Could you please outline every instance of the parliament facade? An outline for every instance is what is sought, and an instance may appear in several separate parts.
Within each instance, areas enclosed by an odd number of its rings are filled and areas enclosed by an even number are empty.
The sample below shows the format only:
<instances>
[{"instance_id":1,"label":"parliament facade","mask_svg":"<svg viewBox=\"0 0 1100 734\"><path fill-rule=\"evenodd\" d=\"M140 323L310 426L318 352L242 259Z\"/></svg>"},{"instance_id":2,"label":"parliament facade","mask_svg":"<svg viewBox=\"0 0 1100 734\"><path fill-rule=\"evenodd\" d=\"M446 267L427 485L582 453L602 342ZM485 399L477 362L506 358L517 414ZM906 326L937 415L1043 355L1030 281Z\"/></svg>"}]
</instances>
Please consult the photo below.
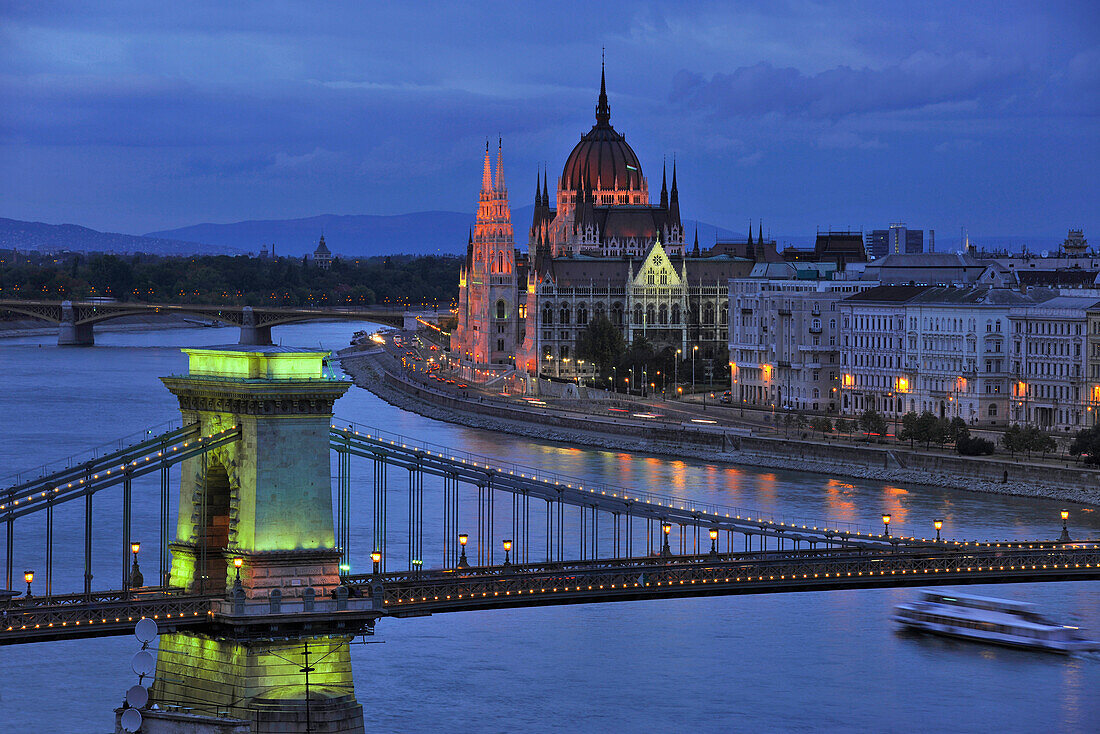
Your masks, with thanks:
<instances>
[{"instance_id":1,"label":"parliament facade","mask_svg":"<svg viewBox=\"0 0 1100 734\"><path fill-rule=\"evenodd\" d=\"M748 273L754 264L751 232L746 252L731 252L729 246L700 253L697 235L690 252L685 243L675 165L670 186L663 170L659 203L652 204L640 161L623 136L612 127L603 74L593 128L582 137L567 158L551 199L547 176L536 184L534 212L525 253L516 248L499 144L495 173L486 147L478 212L460 277L457 326L451 337L451 353L472 365L514 365L519 372L569 377L579 373L575 341L591 320L602 314L620 328L628 344L643 337L657 349L671 348L724 366L728 347L728 280Z\"/></svg>"}]
</instances>

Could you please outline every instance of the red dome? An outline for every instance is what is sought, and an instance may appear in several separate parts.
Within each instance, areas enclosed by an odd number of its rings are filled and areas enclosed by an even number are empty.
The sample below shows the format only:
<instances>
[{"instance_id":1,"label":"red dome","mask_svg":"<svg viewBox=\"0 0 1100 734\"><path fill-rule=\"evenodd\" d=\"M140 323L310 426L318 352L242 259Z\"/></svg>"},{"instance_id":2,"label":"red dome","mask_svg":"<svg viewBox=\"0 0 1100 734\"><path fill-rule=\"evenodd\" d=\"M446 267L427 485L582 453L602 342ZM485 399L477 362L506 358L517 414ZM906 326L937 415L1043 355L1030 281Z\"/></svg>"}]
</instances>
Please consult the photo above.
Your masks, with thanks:
<instances>
[{"instance_id":1,"label":"red dome","mask_svg":"<svg viewBox=\"0 0 1100 734\"><path fill-rule=\"evenodd\" d=\"M596 123L575 147L567 159L562 173L562 185L565 189L578 190L582 187L590 187L593 191L614 189L621 190L638 190L642 188L642 174L639 160L622 135L616 132L610 123L610 114L604 79L601 72L601 90L596 111Z\"/></svg>"},{"instance_id":2,"label":"red dome","mask_svg":"<svg viewBox=\"0 0 1100 734\"><path fill-rule=\"evenodd\" d=\"M633 190L641 189L642 173L638 158L623 136L615 131L610 125L598 123L575 147L567 159L562 173L562 184L565 189L577 190L584 186L594 190L605 189Z\"/></svg>"}]
</instances>

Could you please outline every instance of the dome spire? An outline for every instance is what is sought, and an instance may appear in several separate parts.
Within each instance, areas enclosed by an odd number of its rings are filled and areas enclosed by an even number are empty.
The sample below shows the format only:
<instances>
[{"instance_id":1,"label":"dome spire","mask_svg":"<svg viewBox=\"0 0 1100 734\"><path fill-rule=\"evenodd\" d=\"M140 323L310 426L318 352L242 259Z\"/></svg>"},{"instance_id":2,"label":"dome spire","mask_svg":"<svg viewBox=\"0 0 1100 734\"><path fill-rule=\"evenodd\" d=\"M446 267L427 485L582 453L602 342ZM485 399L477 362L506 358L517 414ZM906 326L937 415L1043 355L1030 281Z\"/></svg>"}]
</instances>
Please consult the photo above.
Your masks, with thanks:
<instances>
[{"instance_id":1,"label":"dome spire","mask_svg":"<svg viewBox=\"0 0 1100 734\"><path fill-rule=\"evenodd\" d=\"M596 110L596 120L598 125L608 125L610 118L610 111L606 92L605 75L605 62L602 53L601 62L601 86L600 93Z\"/></svg>"}]
</instances>

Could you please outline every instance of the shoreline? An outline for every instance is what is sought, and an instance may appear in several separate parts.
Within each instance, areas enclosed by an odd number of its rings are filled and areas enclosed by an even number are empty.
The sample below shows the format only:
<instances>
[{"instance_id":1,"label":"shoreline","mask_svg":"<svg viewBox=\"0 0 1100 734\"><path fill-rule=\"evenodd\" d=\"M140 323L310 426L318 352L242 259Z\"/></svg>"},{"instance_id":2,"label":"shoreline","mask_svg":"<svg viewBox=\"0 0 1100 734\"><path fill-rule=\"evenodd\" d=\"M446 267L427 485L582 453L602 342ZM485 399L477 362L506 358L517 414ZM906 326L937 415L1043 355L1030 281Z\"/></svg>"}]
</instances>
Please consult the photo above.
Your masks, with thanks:
<instances>
[{"instance_id":1,"label":"shoreline","mask_svg":"<svg viewBox=\"0 0 1100 734\"><path fill-rule=\"evenodd\" d=\"M874 456L881 456L882 467L811 454L837 450L850 456L866 452L842 445L814 444L786 439L759 439L755 442L781 449L783 453L747 449L738 441L714 434L701 434L685 434L679 439L654 435L634 435L552 425L545 416L531 413L521 422L499 414L489 415L456 406L439 405L410 391L423 392L420 388L404 384L386 372L376 354L351 357L342 361L343 369L357 386L364 388L392 405L436 420L535 439L582 445L596 449L621 450L763 468L811 472L826 475L962 490L990 494L1051 499L1100 508L1100 490L1084 486L1054 486L1030 479L998 481L904 467L891 450L874 450ZM1012 465L1013 469L1028 472L1026 465ZM340 351L351 353L354 347Z\"/></svg>"},{"instance_id":2,"label":"shoreline","mask_svg":"<svg viewBox=\"0 0 1100 734\"><path fill-rule=\"evenodd\" d=\"M137 315L120 317L95 326L95 332L122 332L142 330L161 330L187 328L207 328L199 324L191 323L174 314L146 316ZM19 337L56 336L58 332L58 325L32 319L0 320L0 340Z\"/></svg>"}]
</instances>

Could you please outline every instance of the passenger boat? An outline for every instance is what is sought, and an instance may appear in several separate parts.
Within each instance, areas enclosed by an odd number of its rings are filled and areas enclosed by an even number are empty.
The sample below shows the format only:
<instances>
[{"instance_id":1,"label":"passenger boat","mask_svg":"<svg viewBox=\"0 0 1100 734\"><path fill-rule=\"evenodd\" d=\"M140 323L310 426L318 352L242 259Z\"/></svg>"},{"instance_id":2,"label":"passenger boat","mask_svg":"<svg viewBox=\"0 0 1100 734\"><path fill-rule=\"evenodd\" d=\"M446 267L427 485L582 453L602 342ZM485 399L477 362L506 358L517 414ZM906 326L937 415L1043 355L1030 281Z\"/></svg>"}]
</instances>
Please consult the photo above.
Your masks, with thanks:
<instances>
[{"instance_id":1,"label":"passenger boat","mask_svg":"<svg viewBox=\"0 0 1100 734\"><path fill-rule=\"evenodd\" d=\"M917 601L898 605L895 610L894 620L909 629L988 643L1048 651L1067 654L1100 650L1100 641L1084 639L1078 627L1057 624L1039 614L1034 604L1004 599L977 596L937 590L924 590Z\"/></svg>"}]
</instances>

